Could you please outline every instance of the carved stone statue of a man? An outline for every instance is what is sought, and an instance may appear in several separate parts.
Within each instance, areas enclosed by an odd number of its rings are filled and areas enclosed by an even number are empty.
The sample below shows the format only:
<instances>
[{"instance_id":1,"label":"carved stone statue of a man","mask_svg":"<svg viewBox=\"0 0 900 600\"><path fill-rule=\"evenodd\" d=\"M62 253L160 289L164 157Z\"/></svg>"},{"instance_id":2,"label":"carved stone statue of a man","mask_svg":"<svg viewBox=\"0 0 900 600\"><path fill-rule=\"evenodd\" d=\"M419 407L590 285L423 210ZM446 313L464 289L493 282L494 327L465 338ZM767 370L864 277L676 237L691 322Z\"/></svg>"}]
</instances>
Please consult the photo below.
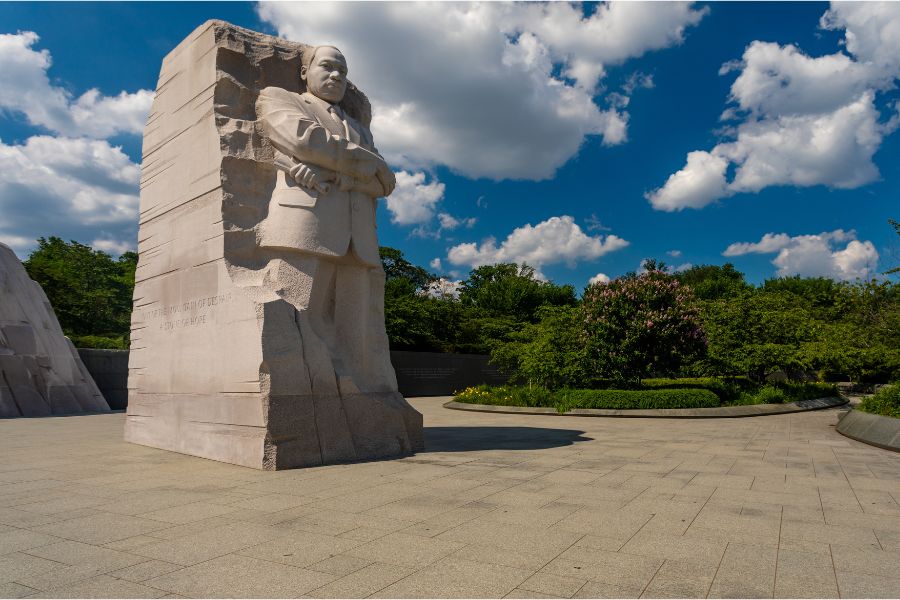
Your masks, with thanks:
<instances>
[{"instance_id":1,"label":"carved stone statue of a man","mask_svg":"<svg viewBox=\"0 0 900 600\"><path fill-rule=\"evenodd\" d=\"M256 103L257 116L275 151L275 163L279 170L267 217L258 227L258 245L275 251L279 258L270 262L265 284L297 309L299 329L303 340L313 393L338 394L396 391L396 379L390 363L383 313L384 275L379 258L375 218L377 198L391 194L395 184L394 175L375 148L370 130L339 106L347 88L347 62L339 50L331 46L318 46L303 53L300 76L307 90L299 94L275 87L263 88Z\"/></svg>"}]
</instances>

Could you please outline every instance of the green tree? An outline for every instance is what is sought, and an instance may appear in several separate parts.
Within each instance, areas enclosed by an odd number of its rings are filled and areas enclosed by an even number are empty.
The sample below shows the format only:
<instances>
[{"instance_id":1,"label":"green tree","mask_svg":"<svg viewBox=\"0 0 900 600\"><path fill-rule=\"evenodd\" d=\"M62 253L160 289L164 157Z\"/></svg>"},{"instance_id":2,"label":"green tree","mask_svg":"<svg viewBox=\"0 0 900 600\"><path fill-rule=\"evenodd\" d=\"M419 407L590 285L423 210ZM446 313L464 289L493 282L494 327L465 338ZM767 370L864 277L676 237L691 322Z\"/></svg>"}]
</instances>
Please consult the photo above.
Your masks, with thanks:
<instances>
[{"instance_id":1,"label":"green tree","mask_svg":"<svg viewBox=\"0 0 900 600\"><path fill-rule=\"evenodd\" d=\"M734 268L730 262L723 265L698 265L676 274L676 278L693 290L696 297L702 300L711 300L737 296L752 288L744 279L744 274Z\"/></svg>"},{"instance_id":2,"label":"green tree","mask_svg":"<svg viewBox=\"0 0 900 600\"><path fill-rule=\"evenodd\" d=\"M64 331L76 345L121 348L128 348L132 302L137 254L128 251L114 261L110 255L74 241L66 242L57 237L38 239L38 247L24 263L29 276L40 284L47 295Z\"/></svg>"},{"instance_id":3,"label":"green tree","mask_svg":"<svg viewBox=\"0 0 900 600\"><path fill-rule=\"evenodd\" d=\"M413 290L422 289L437 278L432 274L423 268L412 264L404 257L402 251L391 247L383 246L379 248L379 253L387 281L391 282L399 280L404 280L410 284Z\"/></svg>"},{"instance_id":4,"label":"green tree","mask_svg":"<svg viewBox=\"0 0 900 600\"><path fill-rule=\"evenodd\" d=\"M702 356L706 348L706 337L700 321L699 309L692 290L673 276L660 270L660 264L645 264L646 272L639 275L591 285L586 288L583 299L585 343L590 365L598 377L625 383L636 383L652 374L675 374L684 366Z\"/></svg>"},{"instance_id":5,"label":"green tree","mask_svg":"<svg viewBox=\"0 0 900 600\"><path fill-rule=\"evenodd\" d=\"M472 270L467 279L463 281L460 293L460 300L464 305L478 309L482 314L508 317L520 322L537 322L537 309L543 305L559 306L573 306L577 304L574 287L570 285L559 286L552 283L537 279L534 268L524 264L505 263L482 266Z\"/></svg>"},{"instance_id":6,"label":"green tree","mask_svg":"<svg viewBox=\"0 0 900 600\"><path fill-rule=\"evenodd\" d=\"M580 306L554 306L546 305L538 309L539 321L535 324L525 324L522 329L512 334L510 341L495 344L491 352L492 362L502 367L517 379L552 390L568 387L583 387L589 384L589 373L583 328L584 321Z\"/></svg>"},{"instance_id":7,"label":"green tree","mask_svg":"<svg viewBox=\"0 0 900 600\"><path fill-rule=\"evenodd\" d=\"M895 232L900 237L900 222L896 221L892 219L888 219L889 224L892 226ZM900 266L889 269L889 270L884 273L887 275L898 273L900 273Z\"/></svg>"}]
</instances>

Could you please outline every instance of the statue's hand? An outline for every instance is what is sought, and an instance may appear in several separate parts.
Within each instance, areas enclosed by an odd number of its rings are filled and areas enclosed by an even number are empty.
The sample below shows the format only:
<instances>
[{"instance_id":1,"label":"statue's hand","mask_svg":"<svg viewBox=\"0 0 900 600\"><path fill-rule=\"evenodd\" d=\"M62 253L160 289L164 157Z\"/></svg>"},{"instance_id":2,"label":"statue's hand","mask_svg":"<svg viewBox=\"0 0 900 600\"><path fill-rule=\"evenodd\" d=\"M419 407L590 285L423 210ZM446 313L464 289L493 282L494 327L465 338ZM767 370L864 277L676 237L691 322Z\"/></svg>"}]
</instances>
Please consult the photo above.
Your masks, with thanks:
<instances>
[{"instance_id":1,"label":"statue's hand","mask_svg":"<svg viewBox=\"0 0 900 600\"><path fill-rule=\"evenodd\" d=\"M303 163L299 163L290 169L289 174L298 184L307 189L316 191L320 193L327 194L330 188L329 184L319 169L311 165Z\"/></svg>"}]
</instances>

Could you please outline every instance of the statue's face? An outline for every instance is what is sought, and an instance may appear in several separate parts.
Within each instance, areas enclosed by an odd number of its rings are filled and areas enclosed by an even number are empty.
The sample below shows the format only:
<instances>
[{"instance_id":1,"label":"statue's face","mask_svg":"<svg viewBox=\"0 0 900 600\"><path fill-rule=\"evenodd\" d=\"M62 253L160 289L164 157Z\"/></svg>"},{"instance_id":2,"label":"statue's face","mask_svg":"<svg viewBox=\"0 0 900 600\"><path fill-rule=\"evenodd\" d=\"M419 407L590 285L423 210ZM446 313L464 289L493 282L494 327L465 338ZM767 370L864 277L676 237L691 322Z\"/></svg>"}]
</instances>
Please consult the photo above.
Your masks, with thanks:
<instances>
[{"instance_id":1,"label":"statue's face","mask_svg":"<svg viewBox=\"0 0 900 600\"><path fill-rule=\"evenodd\" d=\"M301 78L306 81L308 91L314 95L331 103L337 103L341 101L345 93L347 82L347 64L345 58L337 49L329 47L322 47L317 49L308 69L301 69Z\"/></svg>"}]
</instances>

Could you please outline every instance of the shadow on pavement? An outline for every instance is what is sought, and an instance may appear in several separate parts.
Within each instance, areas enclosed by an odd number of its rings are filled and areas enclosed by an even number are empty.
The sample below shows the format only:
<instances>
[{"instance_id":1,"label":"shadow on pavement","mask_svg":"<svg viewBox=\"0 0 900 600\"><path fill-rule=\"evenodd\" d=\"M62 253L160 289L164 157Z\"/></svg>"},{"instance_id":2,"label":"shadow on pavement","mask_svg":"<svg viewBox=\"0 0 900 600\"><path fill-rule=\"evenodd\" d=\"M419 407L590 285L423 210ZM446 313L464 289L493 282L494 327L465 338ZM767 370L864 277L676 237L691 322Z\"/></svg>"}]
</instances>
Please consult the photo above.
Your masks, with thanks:
<instances>
[{"instance_id":1,"label":"shadow on pavement","mask_svg":"<svg viewBox=\"0 0 900 600\"><path fill-rule=\"evenodd\" d=\"M425 452L454 452L503 449L504 450L521 450L544 449L566 446L593 439L584 436L584 431L575 430L527 427L474 427L459 426L455 427L424 427Z\"/></svg>"}]
</instances>

